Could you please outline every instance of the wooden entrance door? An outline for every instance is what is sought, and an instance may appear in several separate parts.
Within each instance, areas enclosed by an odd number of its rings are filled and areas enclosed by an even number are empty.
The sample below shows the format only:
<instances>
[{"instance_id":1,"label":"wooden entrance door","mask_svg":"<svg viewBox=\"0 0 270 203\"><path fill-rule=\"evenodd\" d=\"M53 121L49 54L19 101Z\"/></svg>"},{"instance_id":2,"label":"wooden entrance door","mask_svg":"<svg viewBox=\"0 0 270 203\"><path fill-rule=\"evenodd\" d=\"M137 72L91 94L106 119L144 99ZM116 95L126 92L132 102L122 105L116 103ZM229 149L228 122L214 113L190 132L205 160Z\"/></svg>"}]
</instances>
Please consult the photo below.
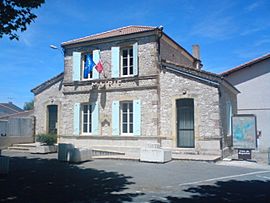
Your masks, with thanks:
<instances>
[{"instance_id":1,"label":"wooden entrance door","mask_svg":"<svg viewBox=\"0 0 270 203\"><path fill-rule=\"evenodd\" d=\"M176 101L177 111L177 147L186 148L194 148L195 143L194 142L194 100L192 99L180 99Z\"/></svg>"}]
</instances>

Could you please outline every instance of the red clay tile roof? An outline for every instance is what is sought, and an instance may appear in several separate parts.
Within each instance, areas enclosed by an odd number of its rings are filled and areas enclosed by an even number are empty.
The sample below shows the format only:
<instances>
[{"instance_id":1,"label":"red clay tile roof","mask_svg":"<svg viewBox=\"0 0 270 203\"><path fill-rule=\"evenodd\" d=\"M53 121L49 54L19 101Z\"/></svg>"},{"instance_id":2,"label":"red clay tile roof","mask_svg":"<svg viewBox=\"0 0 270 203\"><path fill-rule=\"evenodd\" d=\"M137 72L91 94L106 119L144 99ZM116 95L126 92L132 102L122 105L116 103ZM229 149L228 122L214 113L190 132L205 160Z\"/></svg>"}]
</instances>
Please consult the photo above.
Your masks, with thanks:
<instances>
[{"instance_id":1,"label":"red clay tile roof","mask_svg":"<svg viewBox=\"0 0 270 203\"><path fill-rule=\"evenodd\" d=\"M119 28L96 34L72 40L65 42L64 41L61 45L63 46L68 45L75 43L78 43L83 42L106 38L120 36L137 33L148 31L151 31L156 29L156 27L148 26L138 26L130 25L132 26L128 26Z\"/></svg>"},{"instance_id":2,"label":"red clay tile roof","mask_svg":"<svg viewBox=\"0 0 270 203\"><path fill-rule=\"evenodd\" d=\"M267 59L270 58L270 53L266 54L260 57L254 59L250 61L240 65L236 67L226 71L220 74L220 75L225 76L227 76L237 71L253 65L257 63Z\"/></svg>"}]
</instances>

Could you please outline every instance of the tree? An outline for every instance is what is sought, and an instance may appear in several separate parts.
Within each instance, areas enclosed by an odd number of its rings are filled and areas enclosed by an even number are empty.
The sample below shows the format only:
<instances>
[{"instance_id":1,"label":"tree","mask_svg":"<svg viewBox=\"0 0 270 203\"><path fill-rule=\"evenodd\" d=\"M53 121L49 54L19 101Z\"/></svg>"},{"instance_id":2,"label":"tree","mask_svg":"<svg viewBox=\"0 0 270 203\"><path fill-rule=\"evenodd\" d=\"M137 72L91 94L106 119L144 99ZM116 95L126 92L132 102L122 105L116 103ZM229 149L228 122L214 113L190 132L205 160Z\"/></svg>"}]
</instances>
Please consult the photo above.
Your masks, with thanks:
<instances>
[{"instance_id":1,"label":"tree","mask_svg":"<svg viewBox=\"0 0 270 203\"><path fill-rule=\"evenodd\" d=\"M27 29L27 25L28 25L37 17L36 15L32 13L32 10L41 6L45 1L46 0L1 0L0 3L0 38L1 38L5 35L9 36L10 40L14 39L18 40L19 38L18 34L15 32L19 31L23 32Z\"/></svg>"},{"instance_id":2,"label":"tree","mask_svg":"<svg viewBox=\"0 0 270 203\"><path fill-rule=\"evenodd\" d=\"M32 110L34 107L34 100L33 100L29 102L25 102L24 105L23 109L26 110Z\"/></svg>"}]
</instances>

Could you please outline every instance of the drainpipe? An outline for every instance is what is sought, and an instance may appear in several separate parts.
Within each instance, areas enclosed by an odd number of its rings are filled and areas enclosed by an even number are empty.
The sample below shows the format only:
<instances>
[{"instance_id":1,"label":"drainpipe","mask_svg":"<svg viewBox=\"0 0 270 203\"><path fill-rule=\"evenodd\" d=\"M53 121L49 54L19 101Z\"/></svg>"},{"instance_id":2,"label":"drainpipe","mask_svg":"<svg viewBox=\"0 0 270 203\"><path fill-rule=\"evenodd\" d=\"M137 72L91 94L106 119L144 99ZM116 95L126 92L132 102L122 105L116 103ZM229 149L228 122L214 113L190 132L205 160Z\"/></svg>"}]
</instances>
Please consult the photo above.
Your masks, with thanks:
<instances>
[{"instance_id":1,"label":"drainpipe","mask_svg":"<svg viewBox=\"0 0 270 203\"><path fill-rule=\"evenodd\" d=\"M160 136L161 128L160 124L161 118L160 114L161 104L160 105L161 101L160 86L160 74L162 67L161 63L160 48L161 50L160 41L161 37L162 39L163 33L163 26L159 26L157 29L158 34L157 41L158 46L157 50L158 56L158 60L157 65L158 69L157 86L157 94L158 98L157 105L157 132L158 140L157 140L161 147L161 140Z\"/></svg>"}]
</instances>

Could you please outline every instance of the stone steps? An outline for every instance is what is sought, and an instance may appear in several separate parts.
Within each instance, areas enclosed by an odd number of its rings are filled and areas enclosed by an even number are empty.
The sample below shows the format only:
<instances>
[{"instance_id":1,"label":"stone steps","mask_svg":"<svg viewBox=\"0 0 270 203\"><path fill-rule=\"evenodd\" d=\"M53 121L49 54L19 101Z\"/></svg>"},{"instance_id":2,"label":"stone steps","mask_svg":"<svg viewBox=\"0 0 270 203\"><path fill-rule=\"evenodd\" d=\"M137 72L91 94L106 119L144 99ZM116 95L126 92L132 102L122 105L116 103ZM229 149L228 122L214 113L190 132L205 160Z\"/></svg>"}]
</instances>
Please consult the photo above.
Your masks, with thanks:
<instances>
[{"instance_id":1,"label":"stone steps","mask_svg":"<svg viewBox=\"0 0 270 203\"><path fill-rule=\"evenodd\" d=\"M20 147L33 148L37 147L37 144L33 143L29 143L31 144L13 144L12 147Z\"/></svg>"},{"instance_id":2,"label":"stone steps","mask_svg":"<svg viewBox=\"0 0 270 203\"><path fill-rule=\"evenodd\" d=\"M30 151L30 149L26 147L16 147L10 146L12 147L8 147L8 150L13 151L21 151L25 152L26 151Z\"/></svg>"},{"instance_id":3,"label":"stone steps","mask_svg":"<svg viewBox=\"0 0 270 203\"><path fill-rule=\"evenodd\" d=\"M190 154L172 154L172 159L175 160L181 160L196 161L200 161L215 162L221 160L221 156L215 155L204 155L196 154L198 155Z\"/></svg>"},{"instance_id":4,"label":"stone steps","mask_svg":"<svg viewBox=\"0 0 270 203\"><path fill-rule=\"evenodd\" d=\"M100 157L105 156L112 156L119 155L117 156L125 155L125 153L123 152L109 150L99 149L93 148L92 151L93 156L97 157L100 156Z\"/></svg>"},{"instance_id":5,"label":"stone steps","mask_svg":"<svg viewBox=\"0 0 270 203\"><path fill-rule=\"evenodd\" d=\"M38 146L40 146L40 143L29 143L25 144L13 144L12 146L8 147L8 150L13 151L20 151L24 152L27 151L31 151L37 147Z\"/></svg>"}]
</instances>

